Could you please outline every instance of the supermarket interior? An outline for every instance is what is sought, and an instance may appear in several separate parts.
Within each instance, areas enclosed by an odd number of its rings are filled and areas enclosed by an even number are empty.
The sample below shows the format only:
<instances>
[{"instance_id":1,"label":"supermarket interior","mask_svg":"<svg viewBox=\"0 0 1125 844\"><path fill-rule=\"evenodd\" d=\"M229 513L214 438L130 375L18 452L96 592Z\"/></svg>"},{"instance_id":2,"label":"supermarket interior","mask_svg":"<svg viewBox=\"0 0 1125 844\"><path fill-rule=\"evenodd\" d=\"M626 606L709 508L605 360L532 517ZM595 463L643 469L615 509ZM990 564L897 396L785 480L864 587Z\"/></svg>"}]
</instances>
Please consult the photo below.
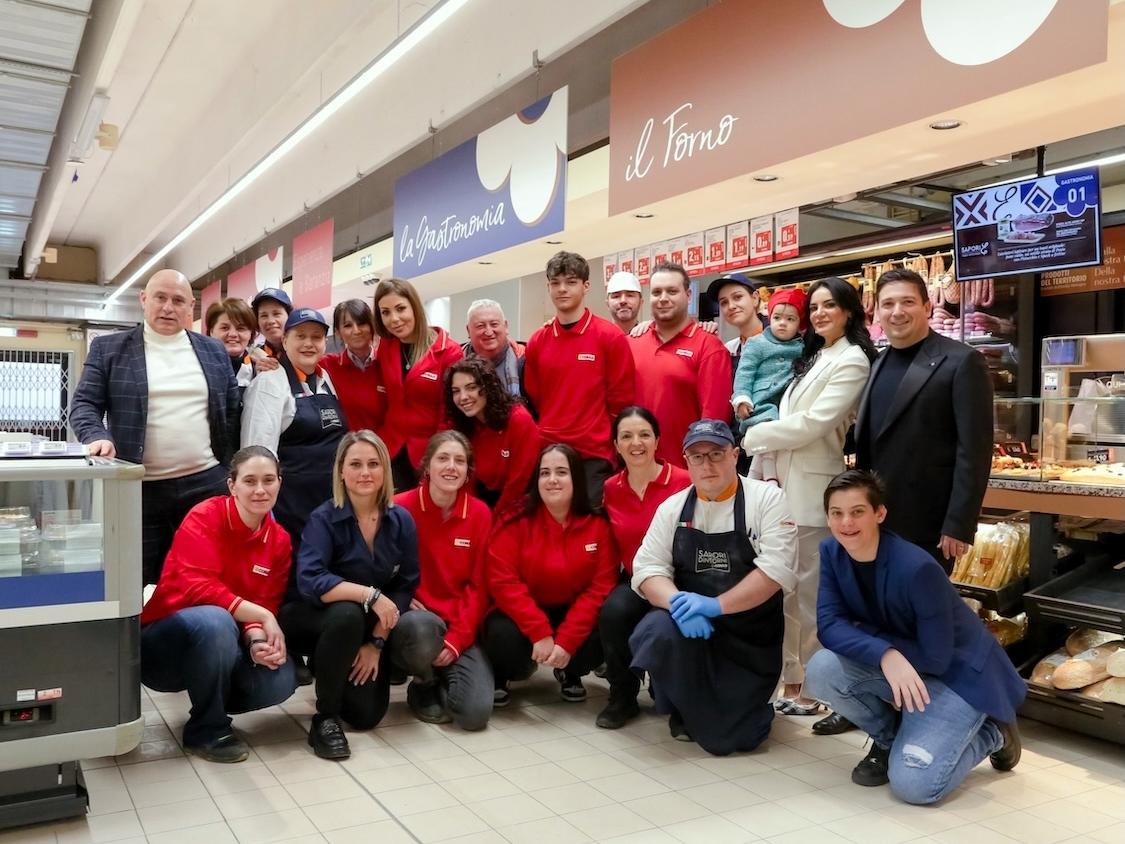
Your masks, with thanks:
<instances>
[{"instance_id":1,"label":"supermarket interior","mask_svg":"<svg viewBox=\"0 0 1125 844\"><path fill-rule=\"evenodd\" d=\"M1125 0L790 0L324 0L0 0L0 844L94 842L511 842L749 842L833 844L1125 842ZM151 596L148 508L180 477L152 457L154 432L176 457L215 434L213 389L190 424L176 388L156 388L152 281L170 271L192 295L181 325L199 355L202 394L218 315L254 311L228 380L279 373L288 413L269 445L286 475L286 427L307 419L300 399L323 399L297 368L289 333L324 325L320 353L377 374L379 348L391 348L399 391L379 384L380 415L422 366L373 296L411 302L390 280L405 279L438 343L478 355L470 308L496 308L524 368L567 323L544 268L561 252L581 254L590 267L584 305L609 328L658 331L657 274L683 274L687 312L739 356L774 295L842 278L858 297L863 333L885 361L897 351L880 301L886 272L915 272L926 289L925 330L971 349L991 391L991 458L973 538L948 563L950 585L1019 674L1019 767L1004 771L991 750L942 800L918 806L891 788L861 788L856 762L879 749L863 728L821 733L800 706L786 712L780 672L767 738L751 750L714 754L670 723L663 687L640 680L639 714L607 730L601 719L615 692L601 665L570 693L554 653L497 695L484 730L419 716L414 686L393 680L376 728L340 727L351 753L331 759L315 746L326 694L311 653L288 658L317 676L276 703L230 710L243 759L233 766L184 744L198 713L187 693L142 680L143 610ZM421 372L434 422L414 447L390 420L377 432L389 490L399 456L417 473L456 422L457 372ZM289 504L311 528L325 498L346 498L340 431L319 447L327 493ZM946 458L942 419L896 470L911 483ZM242 594L225 586L220 607L252 669L260 622L236 609ZM372 307L362 366L341 328L353 299ZM373 648L397 654L380 633L380 582L346 600L376 619ZM748 323L717 295L732 284L752 290L762 314ZM262 301L284 304L284 351L267 338ZM536 441L530 500L546 508L545 455ZM266 392L247 379L238 398L244 451L253 401ZM128 360L125 336L136 337L138 370L108 368L111 347ZM950 494L917 482L910 494L941 513ZM228 459L207 443L208 465L226 495ZM958 395L955 380L948 413L959 422L982 395ZM613 291L639 291L637 307L619 320ZM853 399L846 430L877 384L877 357L866 390ZM683 473L710 507L685 441ZM92 413L87 402L94 374L108 399ZM617 558L612 576L629 585L633 562ZM514 376L537 418L548 407ZM724 429L739 431L724 382ZM279 505L254 524L285 525ZM585 377L581 352L562 382ZM292 564L313 544L305 530Z\"/></svg>"}]
</instances>

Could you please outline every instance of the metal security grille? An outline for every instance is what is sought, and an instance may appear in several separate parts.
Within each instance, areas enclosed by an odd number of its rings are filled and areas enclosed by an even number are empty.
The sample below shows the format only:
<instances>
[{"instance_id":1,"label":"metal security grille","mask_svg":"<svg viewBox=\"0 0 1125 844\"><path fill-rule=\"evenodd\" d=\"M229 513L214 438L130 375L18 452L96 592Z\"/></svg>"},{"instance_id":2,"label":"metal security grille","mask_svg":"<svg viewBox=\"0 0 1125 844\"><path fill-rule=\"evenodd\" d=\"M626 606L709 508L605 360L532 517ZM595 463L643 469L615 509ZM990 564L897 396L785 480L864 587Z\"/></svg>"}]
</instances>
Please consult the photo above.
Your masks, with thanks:
<instances>
[{"instance_id":1,"label":"metal security grille","mask_svg":"<svg viewBox=\"0 0 1125 844\"><path fill-rule=\"evenodd\" d=\"M68 437L68 413L73 356L70 352L0 349L0 432L30 432L58 441L66 441Z\"/></svg>"}]
</instances>

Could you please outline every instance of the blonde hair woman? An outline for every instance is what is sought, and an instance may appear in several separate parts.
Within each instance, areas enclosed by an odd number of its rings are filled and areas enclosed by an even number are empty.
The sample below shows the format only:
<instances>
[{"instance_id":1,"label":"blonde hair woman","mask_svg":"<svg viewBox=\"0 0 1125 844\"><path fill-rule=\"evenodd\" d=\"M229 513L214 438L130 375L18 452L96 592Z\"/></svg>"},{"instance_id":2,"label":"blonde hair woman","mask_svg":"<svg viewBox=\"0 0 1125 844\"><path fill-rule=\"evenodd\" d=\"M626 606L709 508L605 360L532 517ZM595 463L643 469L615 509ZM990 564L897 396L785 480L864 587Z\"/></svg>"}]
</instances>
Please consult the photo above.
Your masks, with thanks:
<instances>
[{"instance_id":1,"label":"blonde hair woman","mask_svg":"<svg viewBox=\"0 0 1125 844\"><path fill-rule=\"evenodd\" d=\"M444 412L443 381L445 369L463 357L462 349L442 328L429 326L421 300L415 288L406 280L388 279L380 282L373 297L377 332L381 338L376 354L382 384L386 392L387 409L382 428L392 460L392 472L396 491L402 492L417 486L416 468L420 463L429 438L440 428Z\"/></svg>"},{"instance_id":2,"label":"blonde hair woman","mask_svg":"<svg viewBox=\"0 0 1125 844\"><path fill-rule=\"evenodd\" d=\"M428 673L441 645L428 633L425 614L408 612L419 582L418 540L414 520L406 509L394 505L387 447L375 433L364 430L346 434L339 443L332 471L332 498L314 509L307 520L296 562L296 580L301 599L284 605L279 619L292 651L308 656L316 682L316 714L313 718L308 741L316 754L326 759L342 759L351 755L341 719L358 729L371 729L384 717L389 701L390 660L407 674Z\"/></svg>"}]
</instances>

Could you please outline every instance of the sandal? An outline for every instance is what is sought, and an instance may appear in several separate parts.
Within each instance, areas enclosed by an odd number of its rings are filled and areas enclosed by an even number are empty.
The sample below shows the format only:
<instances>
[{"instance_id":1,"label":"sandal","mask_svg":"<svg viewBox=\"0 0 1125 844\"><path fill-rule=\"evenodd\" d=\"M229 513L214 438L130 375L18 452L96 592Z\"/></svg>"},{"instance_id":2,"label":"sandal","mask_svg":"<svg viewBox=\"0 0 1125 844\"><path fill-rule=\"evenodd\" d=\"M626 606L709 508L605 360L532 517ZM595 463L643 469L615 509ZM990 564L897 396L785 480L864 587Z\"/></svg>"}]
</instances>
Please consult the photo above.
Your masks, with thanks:
<instances>
[{"instance_id":1,"label":"sandal","mask_svg":"<svg viewBox=\"0 0 1125 844\"><path fill-rule=\"evenodd\" d=\"M791 698L779 697L775 701L773 705L774 710L778 712L784 713L788 707L792 705L793 701Z\"/></svg>"},{"instance_id":2,"label":"sandal","mask_svg":"<svg viewBox=\"0 0 1125 844\"><path fill-rule=\"evenodd\" d=\"M795 701L789 701L787 706L779 710L782 714L793 716L813 716L821 714L825 709L825 705L818 701L813 701L807 704L802 704Z\"/></svg>"}]
</instances>

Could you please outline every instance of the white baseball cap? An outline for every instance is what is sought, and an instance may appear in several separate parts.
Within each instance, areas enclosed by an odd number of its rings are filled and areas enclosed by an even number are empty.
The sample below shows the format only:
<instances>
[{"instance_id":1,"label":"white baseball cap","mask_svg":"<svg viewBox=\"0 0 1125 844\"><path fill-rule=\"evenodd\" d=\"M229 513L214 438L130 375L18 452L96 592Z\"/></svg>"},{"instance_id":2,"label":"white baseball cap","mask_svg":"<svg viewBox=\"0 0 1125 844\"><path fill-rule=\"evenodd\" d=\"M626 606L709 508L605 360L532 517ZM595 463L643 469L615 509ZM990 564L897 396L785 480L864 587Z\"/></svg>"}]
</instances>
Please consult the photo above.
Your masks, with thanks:
<instances>
[{"instance_id":1,"label":"white baseball cap","mask_svg":"<svg viewBox=\"0 0 1125 844\"><path fill-rule=\"evenodd\" d=\"M630 272L620 271L614 273L610 278L606 287L607 296L617 292L634 292L640 294L642 291L640 283L637 276Z\"/></svg>"}]
</instances>

